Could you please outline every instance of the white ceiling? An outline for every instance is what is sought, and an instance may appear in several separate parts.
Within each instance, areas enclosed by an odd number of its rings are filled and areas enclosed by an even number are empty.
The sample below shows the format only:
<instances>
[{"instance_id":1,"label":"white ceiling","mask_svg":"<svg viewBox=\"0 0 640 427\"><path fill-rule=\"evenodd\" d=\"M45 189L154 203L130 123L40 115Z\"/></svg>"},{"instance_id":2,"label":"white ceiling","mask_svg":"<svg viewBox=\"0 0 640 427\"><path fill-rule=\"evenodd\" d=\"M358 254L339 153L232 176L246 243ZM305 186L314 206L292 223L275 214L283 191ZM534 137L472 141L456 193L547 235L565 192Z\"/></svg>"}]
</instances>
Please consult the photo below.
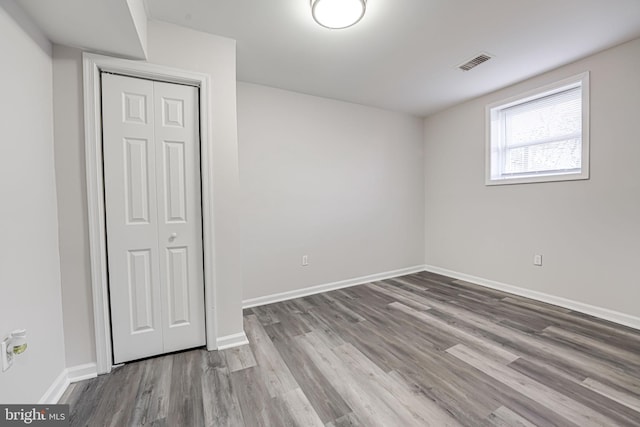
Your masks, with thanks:
<instances>
[{"instance_id":1,"label":"white ceiling","mask_svg":"<svg viewBox=\"0 0 640 427\"><path fill-rule=\"evenodd\" d=\"M366 16L356 26L343 30L329 30L316 24L310 16L310 0L144 0L151 19L166 21L237 40L238 80L245 81L423 116L640 36L640 0L368 0ZM20 0L19 4L25 9L53 42L136 58L144 58L146 38L142 0ZM482 52L488 52L496 57L469 72L462 72L455 67Z\"/></svg>"},{"instance_id":2,"label":"white ceiling","mask_svg":"<svg viewBox=\"0 0 640 427\"><path fill-rule=\"evenodd\" d=\"M467 99L489 92L640 36L640 0L368 0L366 16L356 26L343 30L328 30L317 25L310 15L309 0L146 0L151 17L237 40L238 80L420 115L426 115ZM481 52L488 52L496 57L470 72L462 72L455 67Z\"/></svg>"}]
</instances>

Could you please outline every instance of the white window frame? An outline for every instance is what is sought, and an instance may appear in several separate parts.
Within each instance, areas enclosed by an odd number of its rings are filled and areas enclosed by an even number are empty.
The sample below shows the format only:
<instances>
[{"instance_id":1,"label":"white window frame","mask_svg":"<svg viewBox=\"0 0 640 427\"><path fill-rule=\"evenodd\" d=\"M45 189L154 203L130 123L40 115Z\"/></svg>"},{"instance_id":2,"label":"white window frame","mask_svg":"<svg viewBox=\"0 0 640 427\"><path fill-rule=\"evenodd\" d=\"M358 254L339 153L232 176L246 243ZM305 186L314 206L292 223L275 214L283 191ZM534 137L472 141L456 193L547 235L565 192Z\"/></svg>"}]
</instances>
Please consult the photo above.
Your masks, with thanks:
<instances>
[{"instance_id":1,"label":"white window frame","mask_svg":"<svg viewBox=\"0 0 640 427\"><path fill-rule=\"evenodd\" d=\"M590 104L589 97L589 72L585 72L578 75L567 78L545 86L537 88L503 100L492 103L486 106L486 143L485 186L561 181L580 180L589 179L589 109ZM582 137L581 168L579 172L572 172L554 171L515 177L505 177L493 178L492 168L498 168L495 162L500 160L496 158L502 150L495 148L494 138L499 138L494 133L499 131L494 127L492 119L493 111L505 109L558 93L580 84L582 92Z\"/></svg>"}]
</instances>

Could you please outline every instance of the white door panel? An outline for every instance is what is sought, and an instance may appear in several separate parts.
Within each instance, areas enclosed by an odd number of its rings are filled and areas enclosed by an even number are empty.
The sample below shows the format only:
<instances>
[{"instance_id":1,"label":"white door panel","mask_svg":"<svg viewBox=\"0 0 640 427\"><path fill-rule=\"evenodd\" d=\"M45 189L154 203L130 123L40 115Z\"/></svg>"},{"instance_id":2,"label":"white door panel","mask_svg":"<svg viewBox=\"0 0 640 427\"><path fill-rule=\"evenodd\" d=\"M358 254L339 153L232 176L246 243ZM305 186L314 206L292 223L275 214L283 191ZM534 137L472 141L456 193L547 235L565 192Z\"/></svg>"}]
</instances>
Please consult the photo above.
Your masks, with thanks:
<instances>
[{"instance_id":1,"label":"white door panel","mask_svg":"<svg viewBox=\"0 0 640 427\"><path fill-rule=\"evenodd\" d=\"M117 363L205 344L204 302L200 194L198 96L196 88L108 74L103 74L103 148L109 278L114 359Z\"/></svg>"},{"instance_id":2,"label":"white door panel","mask_svg":"<svg viewBox=\"0 0 640 427\"><path fill-rule=\"evenodd\" d=\"M165 351L175 351L186 347L205 344L204 294L201 217L200 162L198 107L198 90L192 87L155 82L155 117L159 118L155 125L157 147L156 156L158 187L159 237L159 246L163 254L163 271L161 275L163 294L163 328Z\"/></svg>"}]
</instances>

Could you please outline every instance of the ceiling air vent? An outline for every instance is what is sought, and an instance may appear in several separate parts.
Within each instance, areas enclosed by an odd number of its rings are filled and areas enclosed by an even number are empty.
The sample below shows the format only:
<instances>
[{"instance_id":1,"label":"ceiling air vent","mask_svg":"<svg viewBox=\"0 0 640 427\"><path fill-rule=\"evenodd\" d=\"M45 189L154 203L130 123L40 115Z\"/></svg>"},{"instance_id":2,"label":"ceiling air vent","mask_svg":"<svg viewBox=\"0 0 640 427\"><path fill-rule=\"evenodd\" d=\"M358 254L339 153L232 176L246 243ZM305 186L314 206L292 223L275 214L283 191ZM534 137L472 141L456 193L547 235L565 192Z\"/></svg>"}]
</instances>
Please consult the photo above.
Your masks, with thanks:
<instances>
[{"instance_id":1,"label":"ceiling air vent","mask_svg":"<svg viewBox=\"0 0 640 427\"><path fill-rule=\"evenodd\" d=\"M488 54L484 53L482 53L477 56L458 66L458 68L464 71L468 71L485 62L491 59L493 57Z\"/></svg>"}]
</instances>

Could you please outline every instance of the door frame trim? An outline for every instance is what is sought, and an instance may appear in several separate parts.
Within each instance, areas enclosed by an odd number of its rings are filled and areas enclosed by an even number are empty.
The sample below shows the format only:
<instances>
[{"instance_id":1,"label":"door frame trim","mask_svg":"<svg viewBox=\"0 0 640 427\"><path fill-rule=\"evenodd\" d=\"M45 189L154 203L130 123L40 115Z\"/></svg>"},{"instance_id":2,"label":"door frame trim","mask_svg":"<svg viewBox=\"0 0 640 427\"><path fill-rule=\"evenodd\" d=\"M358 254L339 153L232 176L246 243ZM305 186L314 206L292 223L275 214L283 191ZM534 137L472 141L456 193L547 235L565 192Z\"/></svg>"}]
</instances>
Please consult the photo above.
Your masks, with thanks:
<instances>
[{"instance_id":1,"label":"door frame trim","mask_svg":"<svg viewBox=\"0 0 640 427\"><path fill-rule=\"evenodd\" d=\"M210 85L211 80L209 75L138 61L129 60L88 53L83 53L83 80L84 102L85 148L91 277L93 301L97 374L103 374L111 372L113 362L112 357L111 327L108 292L106 233L103 174L101 90L100 72L105 71L135 77L167 82L192 85L199 87L201 188L204 265L205 308L205 322L207 350L217 350L217 332L214 309L216 289L214 270L214 249L213 168L213 151L211 145L209 125Z\"/></svg>"}]
</instances>

